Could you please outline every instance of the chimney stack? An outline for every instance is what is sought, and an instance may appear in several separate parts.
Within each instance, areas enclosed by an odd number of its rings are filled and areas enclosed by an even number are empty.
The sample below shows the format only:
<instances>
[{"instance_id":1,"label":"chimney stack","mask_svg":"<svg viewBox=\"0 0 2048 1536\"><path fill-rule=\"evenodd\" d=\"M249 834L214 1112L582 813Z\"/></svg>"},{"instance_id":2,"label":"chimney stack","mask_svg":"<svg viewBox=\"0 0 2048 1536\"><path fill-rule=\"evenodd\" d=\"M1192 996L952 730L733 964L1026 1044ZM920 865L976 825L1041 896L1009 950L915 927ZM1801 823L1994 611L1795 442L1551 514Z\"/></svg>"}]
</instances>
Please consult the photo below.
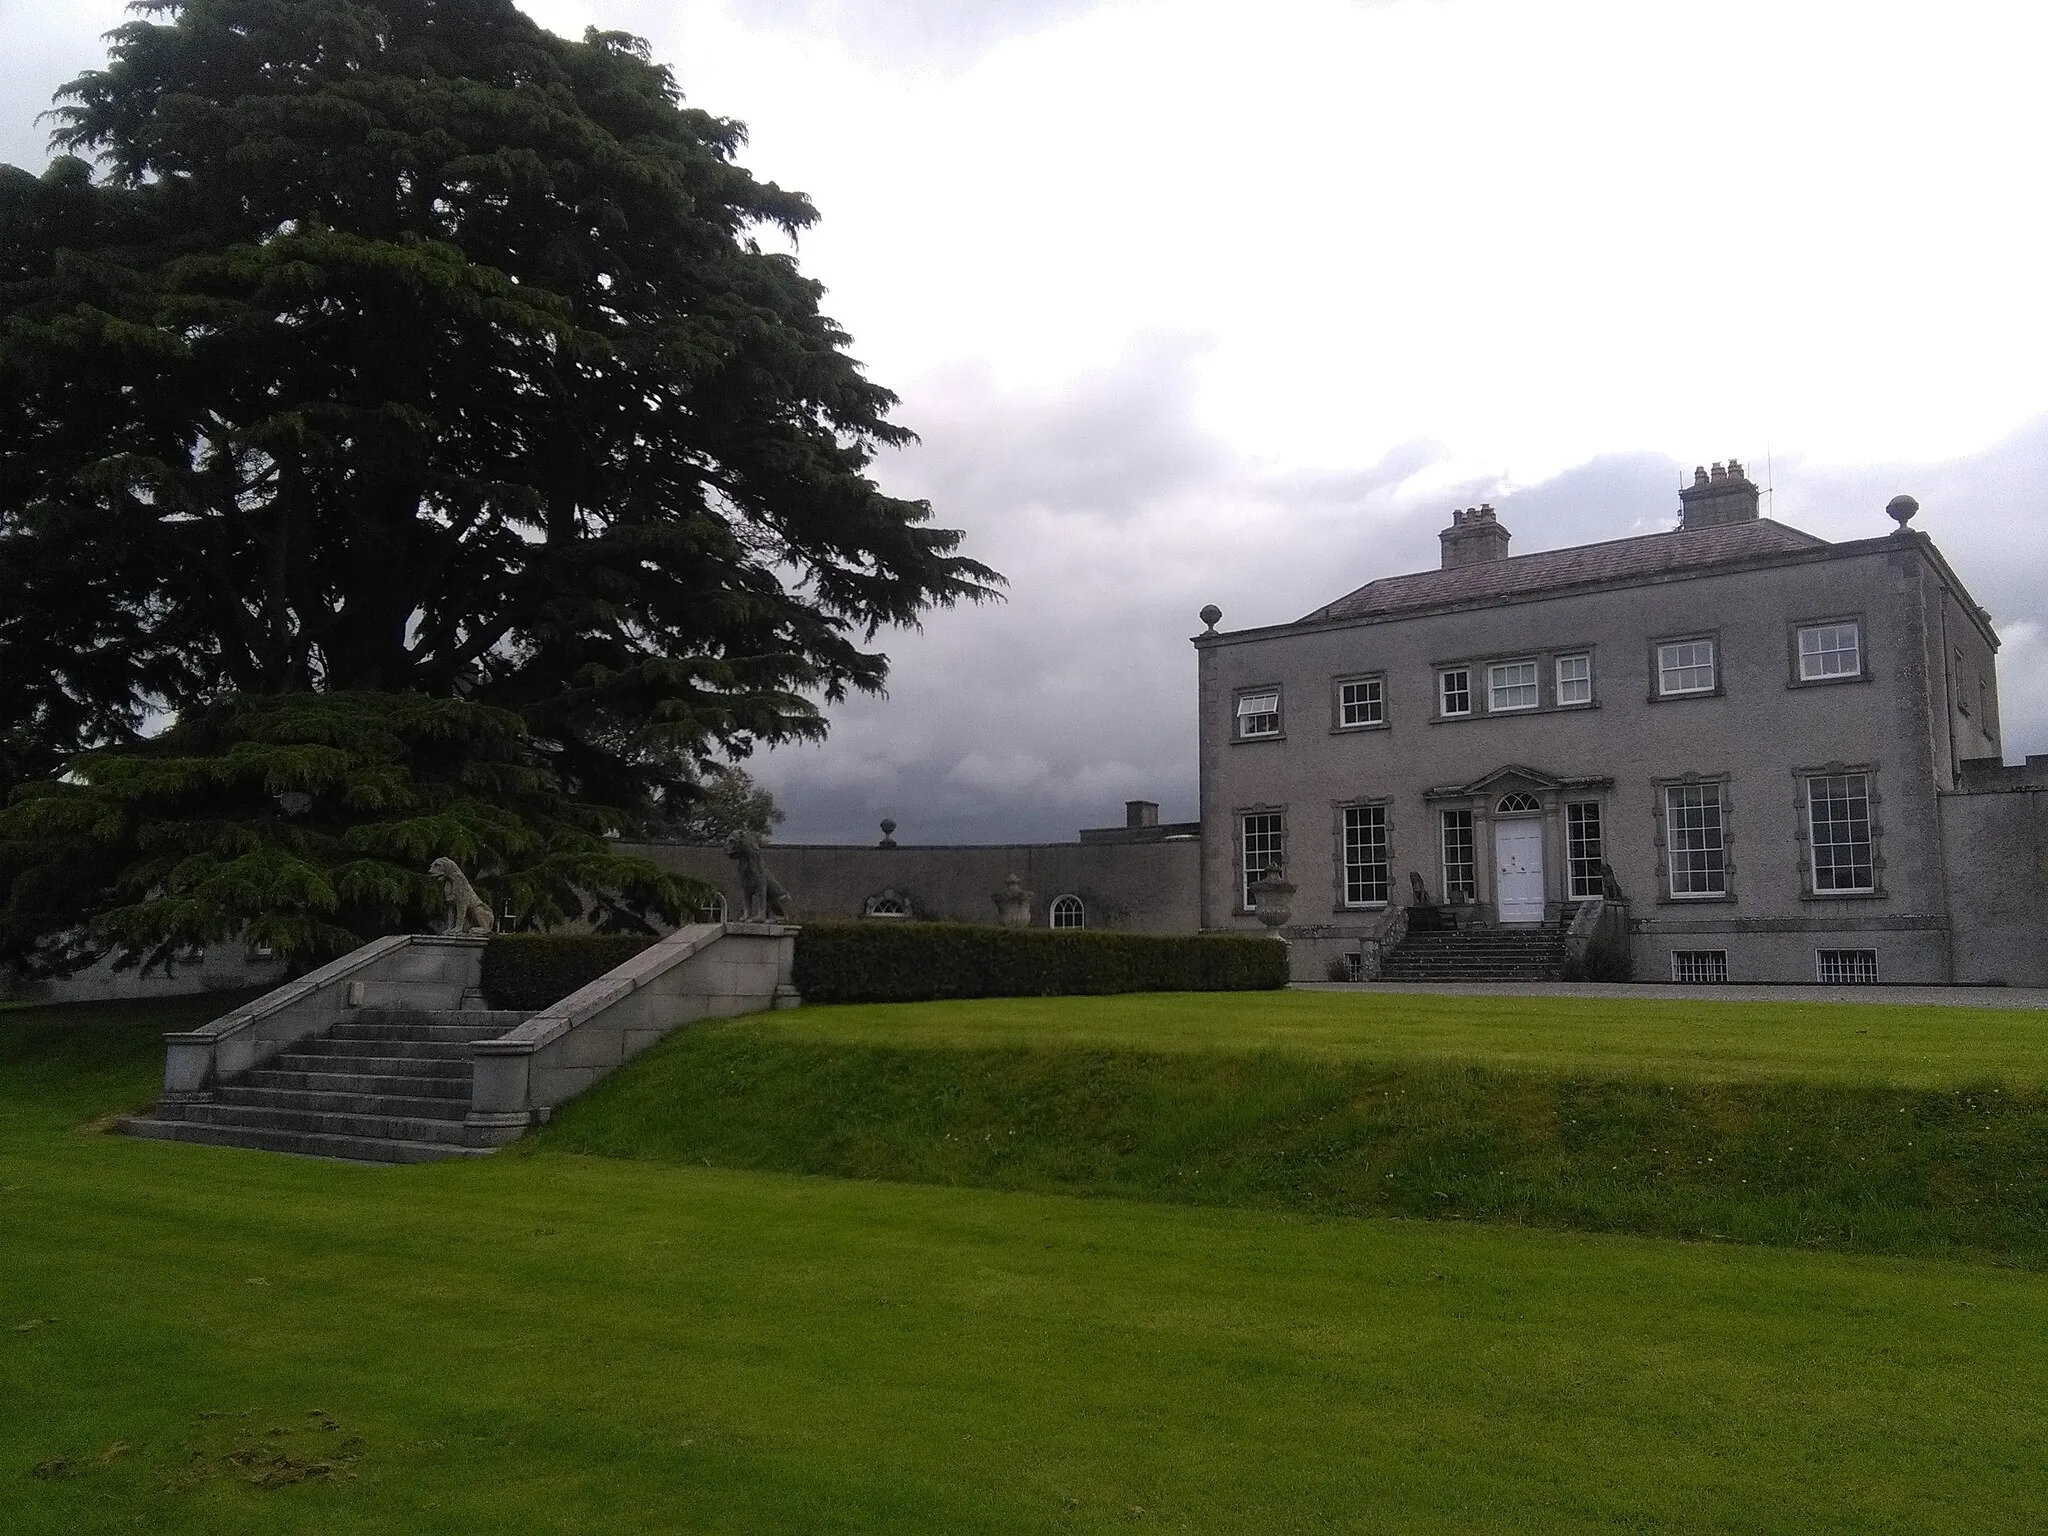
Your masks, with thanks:
<instances>
[{"instance_id":1,"label":"chimney stack","mask_svg":"<svg viewBox=\"0 0 2048 1536\"><path fill-rule=\"evenodd\" d=\"M1127 818L1127 828L1134 829L1156 827L1159 823L1159 807L1157 803L1144 800L1132 800L1126 802Z\"/></svg>"},{"instance_id":2,"label":"chimney stack","mask_svg":"<svg viewBox=\"0 0 2048 1536\"><path fill-rule=\"evenodd\" d=\"M1759 519L1759 489L1747 476L1740 461L1732 459L1725 464L1715 463L1711 469L1696 467L1694 484L1681 490L1681 529L1691 530Z\"/></svg>"},{"instance_id":3,"label":"chimney stack","mask_svg":"<svg viewBox=\"0 0 2048 1536\"><path fill-rule=\"evenodd\" d=\"M1510 533L1497 522L1494 510L1488 503L1475 508L1454 510L1452 525L1439 533L1442 550L1442 568L1450 569L1506 559Z\"/></svg>"}]
</instances>

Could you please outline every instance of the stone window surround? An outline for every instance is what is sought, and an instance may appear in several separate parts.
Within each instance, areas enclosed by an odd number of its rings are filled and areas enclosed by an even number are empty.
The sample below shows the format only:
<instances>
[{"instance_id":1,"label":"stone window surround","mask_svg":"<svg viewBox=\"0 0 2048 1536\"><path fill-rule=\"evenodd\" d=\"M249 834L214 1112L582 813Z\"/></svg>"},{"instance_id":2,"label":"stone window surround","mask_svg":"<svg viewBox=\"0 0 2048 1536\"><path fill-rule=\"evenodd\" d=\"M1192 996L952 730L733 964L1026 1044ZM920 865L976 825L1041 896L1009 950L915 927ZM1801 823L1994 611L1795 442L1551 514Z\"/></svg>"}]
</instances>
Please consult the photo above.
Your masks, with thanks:
<instances>
[{"instance_id":1,"label":"stone window surround","mask_svg":"<svg viewBox=\"0 0 2048 1536\"><path fill-rule=\"evenodd\" d=\"M1284 688L1279 682L1262 684L1236 687L1231 690L1231 712L1229 718L1229 741L1233 744L1254 744L1286 740L1286 704ZM1250 736L1242 734L1237 708L1243 698L1266 693L1275 694L1280 729L1273 732Z\"/></svg>"},{"instance_id":2,"label":"stone window surround","mask_svg":"<svg viewBox=\"0 0 2048 1536\"><path fill-rule=\"evenodd\" d=\"M1685 907L1736 903L1737 862L1732 854L1736 844L1733 828L1734 801L1731 792L1731 775L1724 771L1716 773L1689 773L1652 779L1653 846L1655 855L1656 905ZM1724 891L1715 895L1675 895L1671 892L1666 819L1668 788L1694 786L1710 783L1720 785L1721 834L1723 858Z\"/></svg>"},{"instance_id":3,"label":"stone window surround","mask_svg":"<svg viewBox=\"0 0 2048 1536\"><path fill-rule=\"evenodd\" d=\"M1875 682L1876 677L1871 664L1869 645L1869 629L1864 612L1837 612L1789 621L1787 626L1788 670L1788 689L1822 688ZM1853 624L1857 628L1859 669L1857 673L1830 677L1804 678L1800 675L1799 633L1803 630L1838 624Z\"/></svg>"},{"instance_id":4,"label":"stone window surround","mask_svg":"<svg viewBox=\"0 0 2048 1536\"><path fill-rule=\"evenodd\" d=\"M1456 724L1491 718L1516 719L1555 713L1576 713L1599 709L1597 647L1590 642L1504 653L1496 652L1474 657L1454 657L1430 663L1435 690L1429 722L1433 725ZM1490 696L1489 669L1492 665L1533 661L1537 664L1539 701L1535 706L1494 711L1487 707ZM1592 701L1579 704L1559 704L1556 699L1556 663L1561 656L1586 656L1593 689ZM1471 685L1472 708L1465 714L1449 715L1443 714L1441 679L1445 671L1467 670Z\"/></svg>"},{"instance_id":5,"label":"stone window surround","mask_svg":"<svg viewBox=\"0 0 2048 1536\"><path fill-rule=\"evenodd\" d=\"M1398 893L1396 874L1399 862L1396 856L1395 819L1392 814L1392 798L1387 796L1358 796L1332 801L1333 895L1333 915L1383 910L1393 903ZM1344 811L1348 809L1374 806L1383 808L1388 864L1389 898L1384 902L1350 903L1346 902L1345 825Z\"/></svg>"},{"instance_id":6,"label":"stone window surround","mask_svg":"<svg viewBox=\"0 0 2048 1536\"><path fill-rule=\"evenodd\" d=\"M1331 714L1331 734L1349 735L1364 732L1386 730L1390 728L1389 691L1386 673L1380 669L1344 674L1332 678L1330 694ZM1345 685L1374 680L1380 683L1380 717L1378 721L1347 725L1343 722L1342 691Z\"/></svg>"},{"instance_id":7,"label":"stone window surround","mask_svg":"<svg viewBox=\"0 0 2048 1536\"><path fill-rule=\"evenodd\" d=\"M1725 697L1726 661L1722 631L1718 627L1679 631L1653 637L1648 641L1648 701L1653 704L1677 704L1705 699ZM1660 663L1660 651L1663 646L1702 640L1711 641L1713 648L1714 686L1710 689L1668 693L1662 692L1662 669Z\"/></svg>"},{"instance_id":8,"label":"stone window surround","mask_svg":"<svg viewBox=\"0 0 2048 1536\"><path fill-rule=\"evenodd\" d=\"M1878 783L1880 765L1875 761L1864 763L1831 762L1823 764L1793 768L1795 840L1802 901L1823 903L1842 902L1864 902L1891 899L1885 883L1884 831L1880 808L1884 799ZM1870 820L1872 864L1874 889L1867 891L1818 891L1814 884L1808 780L1813 778L1859 773L1866 777Z\"/></svg>"},{"instance_id":9,"label":"stone window surround","mask_svg":"<svg viewBox=\"0 0 2048 1536\"><path fill-rule=\"evenodd\" d=\"M1283 879L1288 861L1288 839L1287 810L1285 806L1261 802L1235 808L1232 813L1233 836L1232 841L1232 876L1233 880L1232 911L1237 916L1253 916L1254 909L1244 903L1245 881L1244 847L1245 841L1245 818L1255 815L1274 815L1280 819L1280 855Z\"/></svg>"}]
</instances>

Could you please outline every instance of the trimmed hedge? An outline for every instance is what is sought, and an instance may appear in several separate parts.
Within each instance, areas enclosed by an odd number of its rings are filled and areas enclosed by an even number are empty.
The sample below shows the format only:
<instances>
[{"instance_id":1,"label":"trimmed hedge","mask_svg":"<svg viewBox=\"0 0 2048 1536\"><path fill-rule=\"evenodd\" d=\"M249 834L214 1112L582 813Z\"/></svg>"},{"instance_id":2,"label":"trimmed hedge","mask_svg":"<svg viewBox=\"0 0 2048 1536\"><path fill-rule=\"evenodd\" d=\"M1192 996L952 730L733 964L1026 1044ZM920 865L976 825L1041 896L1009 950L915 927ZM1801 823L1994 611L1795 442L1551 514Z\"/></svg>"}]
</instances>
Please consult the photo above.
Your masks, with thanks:
<instances>
[{"instance_id":1,"label":"trimmed hedge","mask_svg":"<svg viewBox=\"0 0 2048 1536\"><path fill-rule=\"evenodd\" d=\"M653 940L644 936L617 936L582 933L494 934L486 943L482 963L481 989L490 1008L538 1010L551 1006L646 948Z\"/></svg>"},{"instance_id":2,"label":"trimmed hedge","mask_svg":"<svg viewBox=\"0 0 2048 1536\"><path fill-rule=\"evenodd\" d=\"M794 984L807 1002L896 1002L944 998L1279 989L1288 981L1288 952L1282 941L1261 936L1193 936L1038 930L978 925L868 921L805 923L795 945Z\"/></svg>"}]
</instances>

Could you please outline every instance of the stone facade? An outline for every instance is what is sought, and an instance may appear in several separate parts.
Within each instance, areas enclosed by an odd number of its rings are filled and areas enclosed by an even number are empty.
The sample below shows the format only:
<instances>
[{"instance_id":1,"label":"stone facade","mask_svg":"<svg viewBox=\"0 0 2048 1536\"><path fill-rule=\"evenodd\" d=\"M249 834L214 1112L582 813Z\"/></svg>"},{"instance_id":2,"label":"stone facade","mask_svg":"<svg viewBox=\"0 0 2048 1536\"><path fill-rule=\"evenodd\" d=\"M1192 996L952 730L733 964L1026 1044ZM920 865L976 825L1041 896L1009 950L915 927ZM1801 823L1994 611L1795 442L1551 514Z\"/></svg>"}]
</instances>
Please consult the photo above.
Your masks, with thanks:
<instances>
[{"instance_id":1,"label":"stone facade","mask_svg":"<svg viewBox=\"0 0 2048 1536\"><path fill-rule=\"evenodd\" d=\"M1204 929L1256 929L1245 895L1248 867L1278 856L1295 885L1296 979L1320 978L1331 957L1369 949L1390 904L1410 900L1412 875L1474 925L1556 922L1581 898L1601 893L1603 861L1628 905L1637 977L1804 983L1869 966L1887 983L1991 979L1983 933L2041 927L2040 862L1964 894L1962 872L2021 832L2039 848L2044 801L2031 788L1979 807L1964 781L1963 763L1999 752L1994 630L1930 540L1905 525L1915 508L1901 497L1892 533L1834 545L1757 516L1757 489L1733 463L1698 473L1677 528L1665 533L1513 558L1490 507L1460 513L1444 536L1443 569L1375 582L1293 624L1198 636ZM2048 980L2048 956L2037 938L2006 980Z\"/></svg>"}]
</instances>

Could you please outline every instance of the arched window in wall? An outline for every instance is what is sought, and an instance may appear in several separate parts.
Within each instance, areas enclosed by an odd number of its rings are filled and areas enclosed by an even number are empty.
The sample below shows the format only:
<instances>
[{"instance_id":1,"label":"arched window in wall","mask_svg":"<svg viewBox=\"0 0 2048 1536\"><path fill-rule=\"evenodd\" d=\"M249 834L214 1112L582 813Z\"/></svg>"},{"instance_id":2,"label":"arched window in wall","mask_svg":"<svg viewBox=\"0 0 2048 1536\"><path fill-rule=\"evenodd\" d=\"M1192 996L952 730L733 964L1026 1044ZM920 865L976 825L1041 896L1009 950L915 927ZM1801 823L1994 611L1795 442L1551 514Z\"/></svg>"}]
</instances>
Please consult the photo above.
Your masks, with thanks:
<instances>
[{"instance_id":1,"label":"arched window in wall","mask_svg":"<svg viewBox=\"0 0 2048 1536\"><path fill-rule=\"evenodd\" d=\"M1049 922L1052 929L1080 929L1086 927L1086 917L1084 904L1078 896L1067 894L1055 898L1049 909Z\"/></svg>"},{"instance_id":2,"label":"arched window in wall","mask_svg":"<svg viewBox=\"0 0 2048 1536\"><path fill-rule=\"evenodd\" d=\"M725 896L720 892L714 892L710 900L697 908L696 914L698 922L707 924L727 922L728 910Z\"/></svg>"},{"instance_id":3,"label":"arched window in wall","mask_svg":"<svg viewBox=\"0 0 2048 1536\"><path fill-rule=\"evenodd\" d=\"M1496 814L1517 814L1538 812L1541 808L1540 803L1534 796L1520 791L1503 796L1497 803Z\"/></svg>"}]
</instances>

